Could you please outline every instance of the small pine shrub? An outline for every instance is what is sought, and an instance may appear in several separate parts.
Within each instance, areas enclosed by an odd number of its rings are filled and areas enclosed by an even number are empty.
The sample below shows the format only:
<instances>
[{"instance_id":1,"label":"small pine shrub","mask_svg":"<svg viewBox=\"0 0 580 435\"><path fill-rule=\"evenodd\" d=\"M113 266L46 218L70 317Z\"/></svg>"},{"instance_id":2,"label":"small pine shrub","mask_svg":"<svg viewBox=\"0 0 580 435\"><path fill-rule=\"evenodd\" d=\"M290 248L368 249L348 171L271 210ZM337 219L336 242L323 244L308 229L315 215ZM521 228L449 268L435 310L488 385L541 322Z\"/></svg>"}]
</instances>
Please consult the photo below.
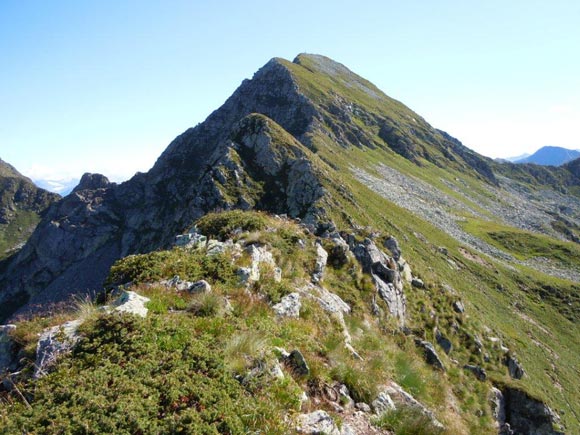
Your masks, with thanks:
<instances>
[{"instance_id":1,"label":"small pine shrub","mask_svg":"<svg viewBox=\"0 0 580 435\"><path fill-rule=\"evenodd\" d=\"M215 237L224 240L231 236L235 230L240 230L243 232L259 231L265 229L268 221L266 215L256 212L234 210L224 212L207 214L197 221L196 225L200 233L210 237Z\"/></svg>"}]
</instances>

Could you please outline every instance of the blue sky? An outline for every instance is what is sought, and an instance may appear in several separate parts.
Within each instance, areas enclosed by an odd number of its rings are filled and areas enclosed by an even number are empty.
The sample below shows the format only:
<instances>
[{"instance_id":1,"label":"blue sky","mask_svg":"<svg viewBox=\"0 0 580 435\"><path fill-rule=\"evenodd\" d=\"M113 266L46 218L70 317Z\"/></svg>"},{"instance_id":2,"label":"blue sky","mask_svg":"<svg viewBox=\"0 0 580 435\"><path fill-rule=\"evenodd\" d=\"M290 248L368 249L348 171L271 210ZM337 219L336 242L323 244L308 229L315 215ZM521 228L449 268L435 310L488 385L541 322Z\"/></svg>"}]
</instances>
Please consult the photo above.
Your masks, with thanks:
<instances>
[{"instance_id":1,"label":"blue sky","mask_svg":"<svg viewBox=\"0 0 580 435\"><path fill-rule=\"evenodd\" d=\"M478 152L492 157L517 155L549 144L580 149L580 3L576 1L364 1L306 1L278 2L253 0L241 1L39 1L1 0L0 5L0 157L34 179L78 177L84 172L100 172L116 180L126 179L137 171L147 171L174 136L204 120L247 78L274 56L292 59L300 52L325 54L370 80L392 97L401 100L436 127L444 129Z\"/></svg>"}]
</instances>

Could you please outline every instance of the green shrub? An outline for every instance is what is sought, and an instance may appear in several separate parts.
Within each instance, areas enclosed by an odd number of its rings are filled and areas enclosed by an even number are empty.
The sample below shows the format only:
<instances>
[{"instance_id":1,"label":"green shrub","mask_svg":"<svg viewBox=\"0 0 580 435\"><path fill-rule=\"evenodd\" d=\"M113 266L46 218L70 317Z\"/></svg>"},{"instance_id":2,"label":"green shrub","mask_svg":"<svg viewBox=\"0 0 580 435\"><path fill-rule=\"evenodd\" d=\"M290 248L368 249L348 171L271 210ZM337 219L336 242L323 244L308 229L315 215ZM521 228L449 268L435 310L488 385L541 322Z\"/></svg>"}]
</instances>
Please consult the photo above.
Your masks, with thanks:
<instances>
[{"instance_id":1,"label":"green shrub","mask_svg":"<svg viewBox=\"0 0 580 435\"><path fill-rule=\"evenodd\" d=\"M117 434L154 433L238 434L247 433L285 433L279 408L248 393L238 381L226 370L223 353L214 336L203 333L192 333L196 328L196 318L181 316L171 321L154 315L150 320L128 315L103 315L86 323L81 329L84 336L71 355L63 357L56 370L28 387L34 394L30 401L30 408L15 400L2 404L0 415L3 433L67 434L80 433L113 433Z\"/></svg>"},{"instance_id":2,"label":"green shrub","mask_svg":"<svg viewBox=\"0 0 580 435\"><path fill-rule=\"evenodd\" d=\"M168 251L158 251L145 254L128 256L116 262L112 267L106 283L110 285L120 284L131 282L135 284L158 281L164 279L169 279L177 275L184 280L194 281L204 279L213 282L219 282L229 284L235 282L236 277L234 268L226 255L207 256L203 253L176 248Z\"/></svg>"},{"instance_id":3,"label":"green shrub","mask_svg":"<svg viewBox=\"0 0 580 435\"><path fill-rule=\"evenodd\" d=\"M395 435L439 435L444 433L445 430L433 424L432 420L419 409L415 407L410 406L400 408L396 410L386 412L382 415L374 420L373 424L383 429L393 431Z\"/></svg>"},{"instance_id":4,"label":"green shrub","mask_svg":"<svg viewBox=\"0 0 580 435\"><path fill-rule=\"evenodd\" d=\"M209 237L215 237L223 240L231 236L234 230L240 230L246 232L258 231L266 228L267 224L267 216L258 212L234 210L217 213L210 213L204 216L197 221L196 226L201 233Z\"/></svg>"}]
</instances>

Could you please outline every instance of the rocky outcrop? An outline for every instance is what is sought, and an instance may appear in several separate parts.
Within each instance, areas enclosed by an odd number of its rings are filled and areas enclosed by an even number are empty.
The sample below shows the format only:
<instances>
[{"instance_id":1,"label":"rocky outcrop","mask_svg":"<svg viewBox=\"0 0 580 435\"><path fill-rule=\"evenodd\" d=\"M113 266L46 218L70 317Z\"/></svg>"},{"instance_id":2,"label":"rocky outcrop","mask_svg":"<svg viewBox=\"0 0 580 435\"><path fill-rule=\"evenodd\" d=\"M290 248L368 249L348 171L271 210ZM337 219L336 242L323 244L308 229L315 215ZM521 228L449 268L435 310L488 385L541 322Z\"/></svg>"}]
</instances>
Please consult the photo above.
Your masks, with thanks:
<instances>
[{"instance_id":1,"label":"rocky outcrop","mask_svg":"<svg viewBox=\"0 0 580 435\"><path fill-rule=\"evenodd\" d=\"M445 367L439 356L436 351L432 343L419 339L415 339L415 343L418 347L422 349L426 362L434 367L439 370L445 371Z\"/></svg>"},{"instance_id":2,"label":"rocky outcrop","mask_svg":"<svg viewBox=\"0 0 580 435\"><path fill-rule=\"evenodd\" d=\"M558 415L542 402L532 397L523 391L515 388L505 387L502 392L496 388L492 389L490 398L493 414L501 434L528 435L564 435L564 433L554 429L554 425L558 423L559 419Z\"/></svg>"},{"instance_id":3,"label":"rocky outcrop","mask_svg":"<svg viewBox=\"0 0 580 435\"><path fill-rule=\"evenodd\" d=\"M142 317L146 317L148 312L146 305L150 300L149 298L139 295L132 291L123 291L121 294L111 305L115 311L122 313L126 313L136 315Z\"/></svg>"},{"instance_id":4,"label":"rocky outcrop","mask_svg":"<svg viewBox=\"0 0 580 435\"><path fill-rule=\"evenodd\" d=\"M320 243L316 243L316 260L314 270L312 277L312 283L319 283L323 278L326 265L328 258L328 254L325 250Z\"/></svg>"},{"instance_id":5,"label":"rocky outcrop","mask_svg":"<svg viewBox=\"0 0 580 435\"><path fill-rule=\"evenodd\" d=\"M516 357L509 353L504 356L504 364L507 366L509 375L514 379L520 379L524 376L525 372L523 368L519 362Z\"/></svg>"},{"instance_id":6,"label":"rocky outcrop","mask_svg":"<svg viewBox=\"0 0 580 435\"><path fill-rule=\"evenodd\" d=\"M361 243L353 247L353 253L362 265L363 271L371 275L376 288L379 295L387 305L390 314L398 321L400 325L404 325L406 308L406 299L403 290L403 284L397 263L383 252L379 250L375 243L371 239L366 239Z\"/></svg>"},{"instance_id":7,"label":"rocky outcrop","mask_svg":"<svg viewBox=\"0 0 580 435\"><path fill-rule=\"evenodd\" d=\"M297 417L296 422L296 432L304 434L335 435L341 435L341 432L334 421L326 411L319 410L308 414L302 414Z\"/></svg>"},{"instance_id":8,"label":"rocky outcrop","mask_svg":"<svg viewBox=\"0 0 580 435\"><path fill-rule=\"evenodd\" d=\"M107 188L115 184L110 182L107 177L101 174L85 173L81 178L78 185L72 190L72 194L73 193L83 190L91 190L102 189Z\"/></svg>"},{"instance_id":9,"label":"rocky outcrop","mask_svg":"<svg viewBox=\"0 0 580 435\"><path fill-rule=\"evenodd\" d=\"M273 309L279 317L287 317L298 318L300 314L301 302L300 300L301 298L299 293L293 292L283 297L280 302L276 304L272 307Z\"/></svg>"}]
</instances>

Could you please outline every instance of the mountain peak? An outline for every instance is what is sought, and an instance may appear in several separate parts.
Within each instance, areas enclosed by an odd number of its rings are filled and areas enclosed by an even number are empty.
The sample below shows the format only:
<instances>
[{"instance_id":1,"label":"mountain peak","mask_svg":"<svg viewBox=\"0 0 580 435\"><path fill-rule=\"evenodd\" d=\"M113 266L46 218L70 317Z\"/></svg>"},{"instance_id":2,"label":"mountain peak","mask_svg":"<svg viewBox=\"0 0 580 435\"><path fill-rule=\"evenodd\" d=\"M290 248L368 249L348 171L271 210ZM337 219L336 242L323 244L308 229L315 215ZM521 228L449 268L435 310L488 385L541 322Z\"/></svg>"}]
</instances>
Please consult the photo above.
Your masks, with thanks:
<instances>
[{"instance_id":1,"label":"mountain peak","mask_svg":"<svg viewBox=\"0 0 580 435\"><path fill-rule=\"evenodd\" d=\"M531 155L519 160L515 161L515 163L532 163L540 165L555 166L560 166L568 162L580 157L580 151L556 146L544 146Z\"/></svg>"}]
</instances>

